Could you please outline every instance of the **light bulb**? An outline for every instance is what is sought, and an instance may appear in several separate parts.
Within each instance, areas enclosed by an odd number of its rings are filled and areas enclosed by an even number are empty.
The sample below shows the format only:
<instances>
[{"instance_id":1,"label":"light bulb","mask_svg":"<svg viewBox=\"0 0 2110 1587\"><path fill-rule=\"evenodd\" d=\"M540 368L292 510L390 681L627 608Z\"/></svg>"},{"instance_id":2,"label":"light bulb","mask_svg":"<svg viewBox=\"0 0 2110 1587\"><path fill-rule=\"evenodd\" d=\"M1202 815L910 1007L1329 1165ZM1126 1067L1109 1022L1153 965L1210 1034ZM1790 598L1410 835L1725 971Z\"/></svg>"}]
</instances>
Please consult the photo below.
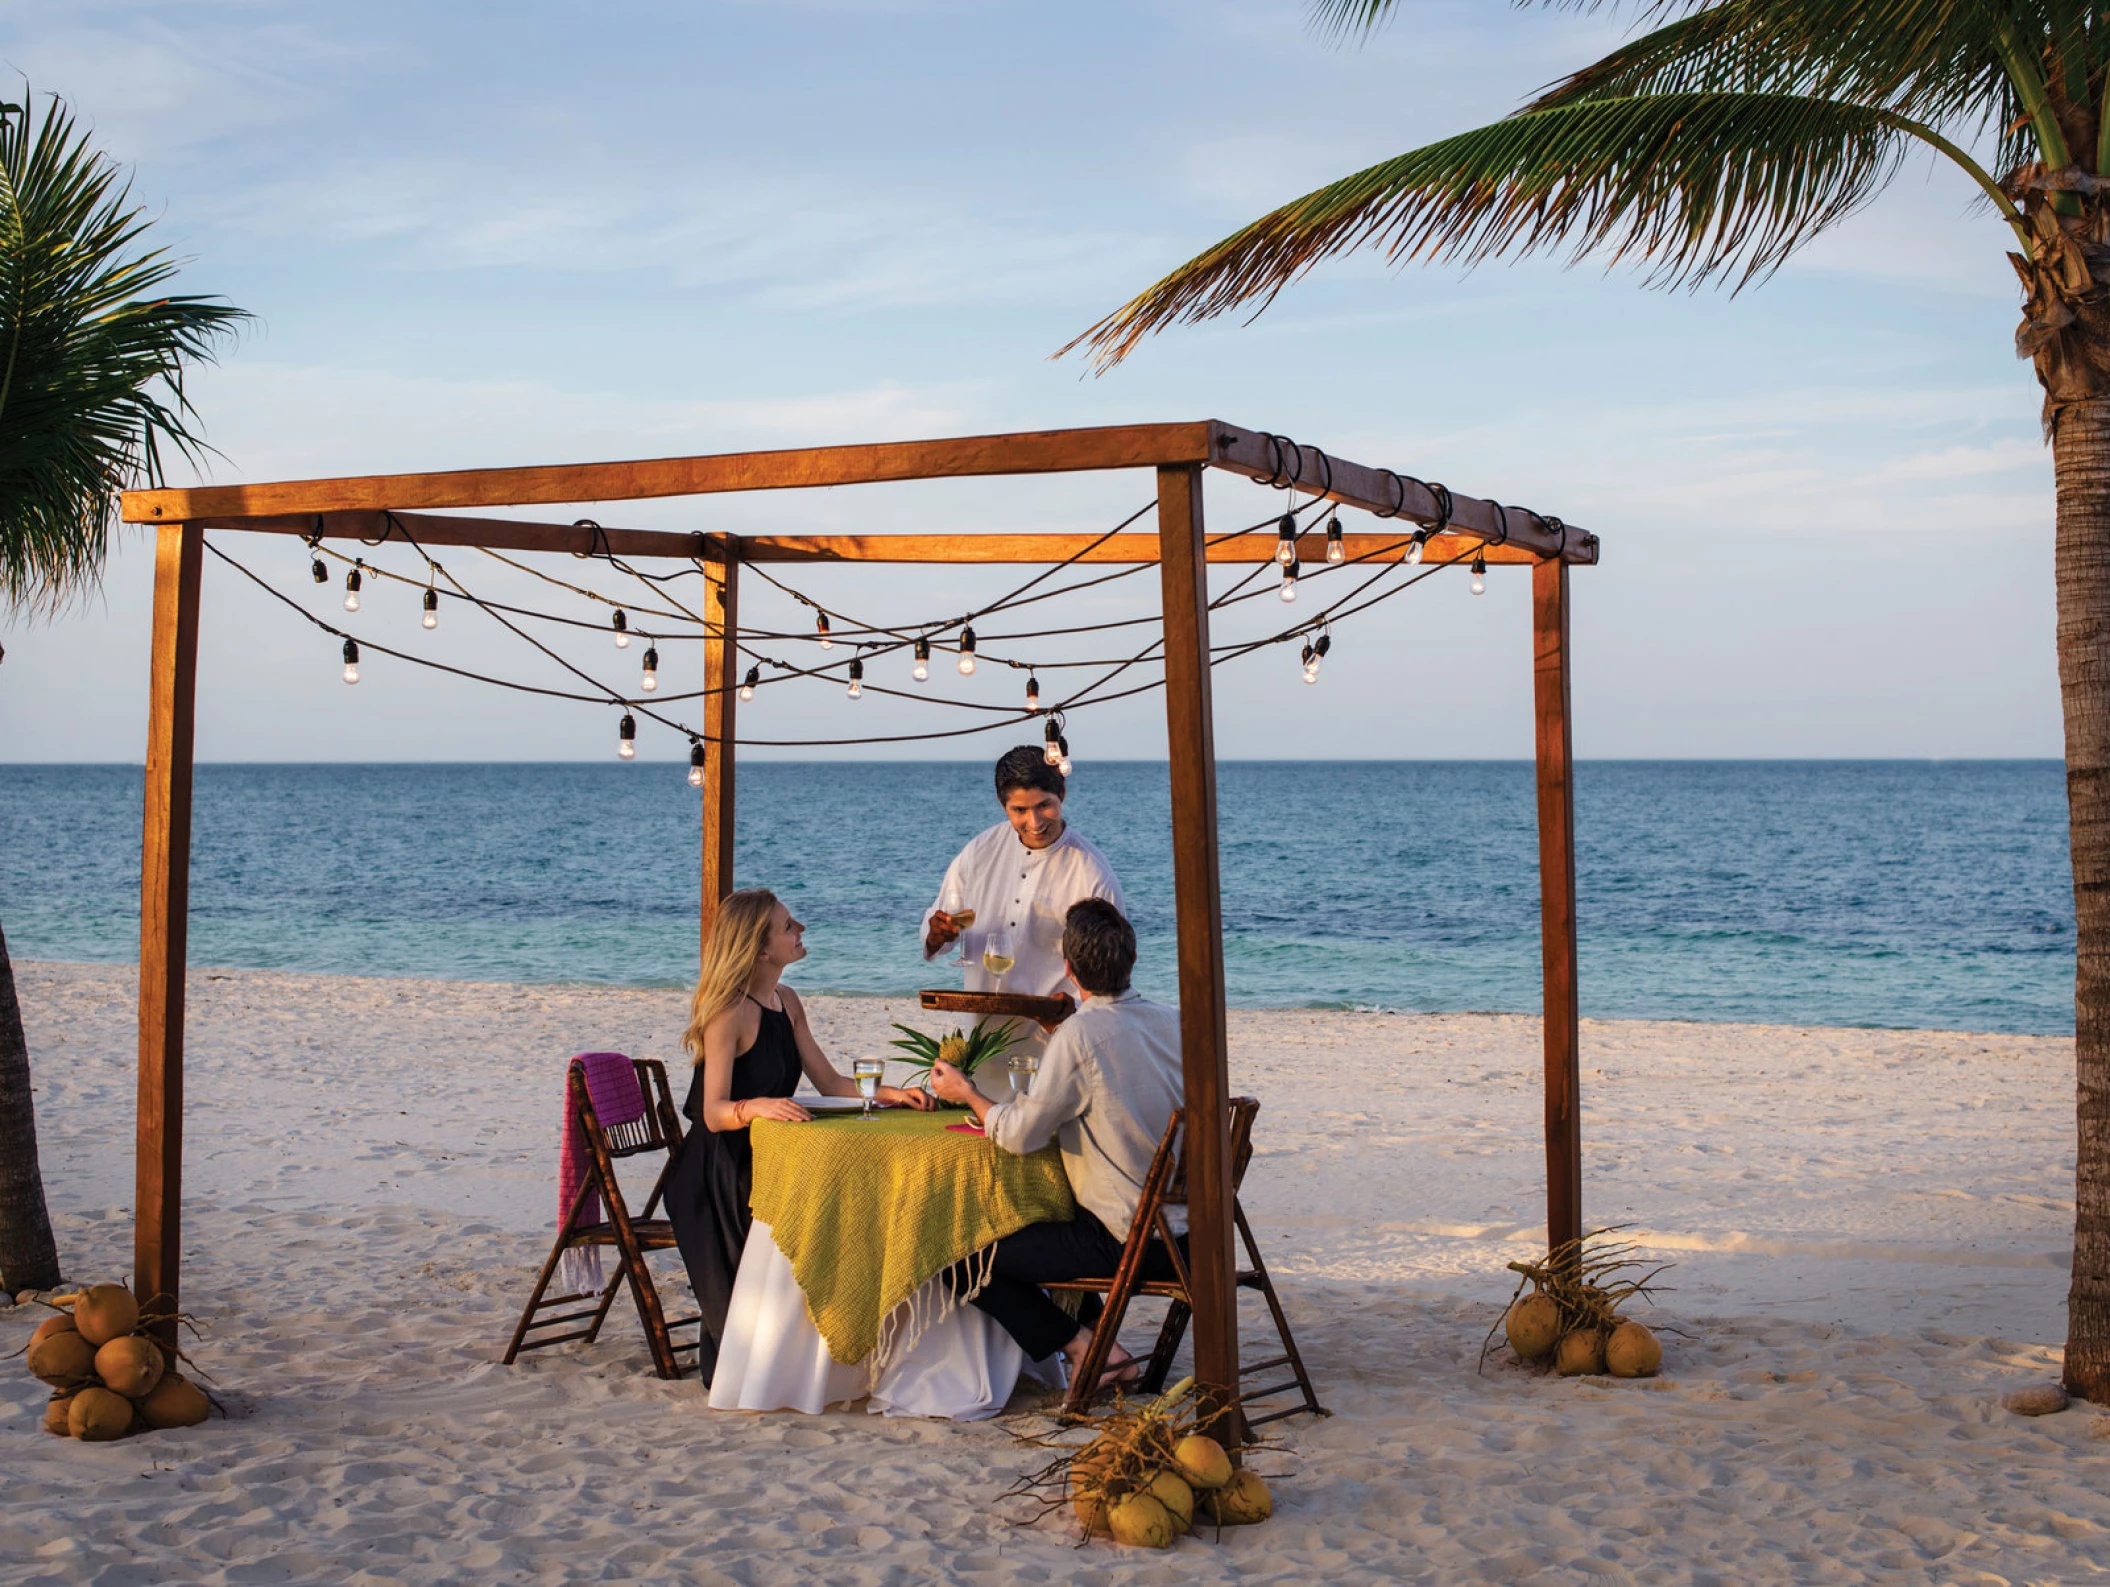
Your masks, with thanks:
<instances>
[{"instance_id":1,"label":"light bulb","mask_svg":"<svg viewBox=\"0 0 2110 1587\"><path fill-rule=\"evenodd\" d=\"M964 676L972 676L976 669L976 639L971 626L962 629L959 646L958 672Z\"/></svg>"},{"instance_id":2,"label":"light bulb","mask_svg":"<svg viewBox=\"0 0 2110 1587\"><path fill-rule=\"evenodd\" d=\"M612 619L615 646L619 649L626 649L631 645L626 612L618 608L614 613Z\"/></svg>"},{"instance_id":3,"label":"light bulb","mask_svg":"<svg viewBox=\"0 0 2110 1587\"><path fill-rule=\"evenodd\" d=\"M831 629L828 615L824 612L819 612L817 616L817 632L819 636L820 648L824 650L832 650L834 641L829 637Z\"/></svg>"},{"instance_id":4,"label":"light bulb","mask_svg":"<svg viewBox=\"0 0 2110 1587\"><path fill-rule=\"evenodd\" d=\"M360 681L359 658L359 648L355 640L346 639L342 652L344 661L343 676L344 682L349 685L355 685Z\"/></svg>"},{"instance_id":5,"label":"light bulb","mask_svg":"<svg viewBox=\"0 0 2110 1587\"><path fill-rule=\"evenodd\" d=\"M438 625L438 600L436 589L428 588L424 595L422 625L426 630L434 630Z\"/></svg>"},{"instance_id":6,"label":"light bulb","mask_svg":"<svg viewBox=\"0 0 2110 1587\"><path fill-rule=\"evenodd\" d=\"M1303 681L1307 684L1314 684L1317 679L1318 661L1311 644L1308 642L1302 647L1301 660Z\"/></svg>"},{"instance_id":7,"label":"light bulb","mask_svg":"<svg viewBox=\"0 0 2110 1587\"><path fill-rule=\"evenodd\" d=\"M314 582L319 585L328 583L328 569L323 561L318 557L311 562L311 572Z\"/></svg>"},{"instance_id":8,"label":"light bulb","mask_svg":"<svg viewBox=\"0 0 2110 1587\"><path fill-rule=\"evenodd\" d=\"M626 760L635 759L635 745L636 723L634 717L626 712L619 724L618 757Z\"/></svg>"},{"instance_id":9,"label":"light bulb","mask_svg":"<svg viewBox=\"0 0 2110 1587\"><path fill-rule=\"evenodd\" d=\"M741 701L751 701L754 697L759 678L759 666L750 668L738 691Z\"/></svg>"},{"instance_id":10,"label":"light bulb","mask_svg":"<svg viewBox=\"0 0 2110 1587\"><path fill-rule=\"evenodd\" d=\"M1278 543L1274 559L1281 565L1288 568L1297 558L1297 526L1294 514L1286 512L1278 524Z\"/></svg>"},{"instance_id":11,"label":"light bulb","mask_svg":"<svg viewBox=\"0 0 2110 1587\"><path fill-rule=\"evenodd\" d=\"M1336 514L1330 518L1327 526L1326 561L1330 564L1338 564L1345 560L1345 547L1342 527Z\"/></svg>"},{"instance_id":12,"label":"light bulb","mask_svg":"<svg viewBox=\"0 0 2110 1587\"><path fill-rule=\"evenodd\" d=\"M654 692L658 686L657 672L658 668L658 655L655 646L648 646L643 661L643 667L640 687L643 692Z\"/></svg>"},{"instance_id":13,"label":"light bulb","mask_svg":"<svg viewBox=\"0 0 2110 1587\"><path fill-rule=\"evenodd\" d=\"M1484 557L1476 557L1471 569L1472 573L1470 588L1473 595L1484 594L1486 586L1485 579L1486 565Z\"/></svg>"},{"instance_id":14,"label":"light bulb","mask_svg":"<svg viewBox=\"0 0 2110 1587\"><path fill-rule=\"evenodd\" d=\"M344 608L347 612L357 612L360 608L359 592L362 586L362 573L357 565L347 573L345 589Z\"/></svg>"},{"instance_id":15,"label":"light bulb","mask_svg":"<svg viewBox=\"0 0 2110 1587\"><path fill-rule=\"evenodd\" d=\"M1295 602L1297 581L1301 572L1301 564L1293 560L1285 566L1279 592L1281 600L1285 603Z\"/></svg>"},{"instance_id":16,"label":"light bulb","mask_svg":"<svg viewBox=\"0 0 2110 1587\"><path fill-rule=\"evenodd\" d=\"M705 748L701 741L697 740L692 743L687 781L691 787L702 788L705 781Z\"/></svg>"},{"instance_id":17,"label":"light bulb","mask_svg":"<svg viewBox=\"0 0 2110 1587\"><path fill-rule=\"evenodd\" d=\"M1037 677L1029 672L1026 688L1026 708L1030 711L1038 709L1040 692Z\"/></svg>"},{"instance_id":18,"label":"light bulb","mask_svg":"<svg viewBox=\"0 0 2110 1587\"><path fill-rule=\"evenodd\" d=\"M1051 717L1046 725L1045 736L1044 761L1049 766L1058 766L1061 759L1059 732L1055 720Z\"/></svg>"},{"instance_id":19,"label":"light bulb","mask_svg":"<svg viewBox=\"0 0 2110 1587\"><path fill-rule=\"evenodd\" d=\"M1066 778L1070 776L1074 770L1073 762L1066 755L1058 761L1057 768L1059 774Z\"/></svg>"},{"instance_id":20,"label":"light bulb","mask_svg":"<svg viewBox=\"0 0 2110 1587\"><path fill-rule=\"evenodd\" d=\"M851 700L860 699L863 691L862 679L864 670L861 658L853 658L849 665L847 695Z\"/></svg>"},{"instance_id":21,"label":"light bulb","mask_svg":"<svg viewBox=\"0 0 2110 1587\"><path fill-rule=\"evenodd\" d=\"M1417 529L1412 536L1406 554L1406 562L1411 565L1418 565L1423 562L1429 531L1425 529Z\"/></svg>"},{"instance_id":22,"label":"light bulb","mask_svg":"<svg viewBox=\"0 0 2110 1587\"><path fill-rule=\"evenodd\" d=\"M931 648L927 638L919 638L915 643L912 676L915 681L923 682L929 679L929 663Z\"/></svg>"}]
</instances>

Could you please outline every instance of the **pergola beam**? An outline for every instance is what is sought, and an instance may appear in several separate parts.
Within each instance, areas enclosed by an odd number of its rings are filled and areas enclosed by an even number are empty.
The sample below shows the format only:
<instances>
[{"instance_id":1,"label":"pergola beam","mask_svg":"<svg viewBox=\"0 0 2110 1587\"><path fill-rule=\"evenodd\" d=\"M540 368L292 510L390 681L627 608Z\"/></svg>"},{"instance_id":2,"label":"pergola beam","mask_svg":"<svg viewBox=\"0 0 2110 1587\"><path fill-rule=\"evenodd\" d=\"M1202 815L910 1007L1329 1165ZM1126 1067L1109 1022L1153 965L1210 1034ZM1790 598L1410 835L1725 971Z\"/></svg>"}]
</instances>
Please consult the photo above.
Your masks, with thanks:
<instances>
[{"instance_id":1,"label":"pergola beam","mask_svg":"<svg viewBox=\"0 0 2110 1587\"><path fill-rule=\"evenodd\" d=\"M321 515L325 533L375 538L393 512L423 541L415 515L428 510L628 500L923 479L1207 465L1427 527L1444 518L1438 494L1417 479L1341 459L1282 437L1208 420L636 461L473 470L126 492L121 503L124 521L150 523L210 521L208 525L309 533ZM1453 493L1447 523L1531 561L1550 555L1585 564L1596 561L1596 537L1527 510ZM588 530L493 520L454 520L456 527L485 539L432 542L532 549L606 549L622 555L693 555L697 536L648 531ZM553 544L517 540L532 529L552 537ZM448 527L427 518L434 535Z\"/></svg>"},{"instance_id":2,"label":"pergola beam","mask_svg":"<svg viewBox=\"0 0 2110 1587\"><path fill-rule=\"evenodd\" d=\"M674 557L716 562L722 558L722 536L431 514L358 510L315 514L193 519L205 530L234 530L357 540L366 545L413 542L427 548L455 546L585 555L600 551L631 558ZM1160 539L1156 534L1014 534L993 532L960 534L815 535L741 537L742 560L753 563L1038 564L1148 564L1159 560ZM1431 534L1425 547L1428 562L1442 562L1482 554L1490 564L1526 565L1544 559L1518 543L1485 544L1473 534ZM1208 546L1209 562L1240 564L1272 560L1278 543L1273 532L1253 533ZM1344 534L1345 555L1351 559L1398 560L1412 531L1404 524L1396 532ZM1324 563L1324 533L1302 534L1298 553L1309 569ZM1568 561L1595 560L1595 540L1571 545Z\"/></svg>"}]
</instances>

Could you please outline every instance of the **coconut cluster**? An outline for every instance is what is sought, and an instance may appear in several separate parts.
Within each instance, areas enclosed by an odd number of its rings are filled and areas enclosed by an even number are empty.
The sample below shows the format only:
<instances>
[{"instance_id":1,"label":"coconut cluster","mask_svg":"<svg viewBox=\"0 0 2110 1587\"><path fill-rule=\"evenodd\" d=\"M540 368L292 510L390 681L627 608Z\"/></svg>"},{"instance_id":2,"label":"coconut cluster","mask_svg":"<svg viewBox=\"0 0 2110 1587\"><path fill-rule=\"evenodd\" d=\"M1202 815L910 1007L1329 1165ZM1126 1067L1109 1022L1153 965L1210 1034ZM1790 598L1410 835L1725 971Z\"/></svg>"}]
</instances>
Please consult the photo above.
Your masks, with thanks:
<instances>
[{"instance_id":1,"label":"coconut cluster","mask_svg":"<svg viewBox=\"0 0 2110 1587\"><path fill-rule=\"evenodd\" d=\"M88 1441L109 1441L136 1432L196 1425L206 1420L211 1403L203 1391L171 1369L165 1349L142 1329L139 1304L125 1285L95 1285L74 1296L71 1310L61 1310L37 1326L26 1355L30 1372L54 1388L42 1418L46 1432Z\"/></svg>"},{"instance_id":2,"label":"coconut cluster","mask_svg":"<svg viewBox=\"0 0 2110 1587\"><path fill-rule=\"evenodd\" d=\"M1270 1517L1273 1502L1263 1478L1234 1466L1221 1444L1201 1430L1203 1423L1190 1402L1195 1383L1191 1377L1140 1408L1121 1407L1096 1421L1099 1430L1089 1443L1068 1452L1051 1467L1026 1481L1026 1487L1057 1486L1087 1536L1107 1536L1124 1545L1166 1549L1201 1520L1221 1525L1255 1524Z\"/></svg>"},{"instance_id":3,"label":"coconut cluster","mask_svg":"<svg viewBox=\"0 0 2110 1587\"><path fill-rule=\"evenodd\" d=\"M1608 1239L1616 1230L1599 1230L1552 1253L1544 1263L1511 1262L1508 1267L1524 1276L1500 1324L1516 1357L1527 1362L1548 1362L1559 1376L1608 1375L1624 1378L1652 1377L1660 1370L1663 1348L1651 1329L1620 1314L1620 1307L1631 1299L1653 1293L1650 1284L1662 1267L1636 1277L1635 1244Z\"/></svg>"}]
</instances>

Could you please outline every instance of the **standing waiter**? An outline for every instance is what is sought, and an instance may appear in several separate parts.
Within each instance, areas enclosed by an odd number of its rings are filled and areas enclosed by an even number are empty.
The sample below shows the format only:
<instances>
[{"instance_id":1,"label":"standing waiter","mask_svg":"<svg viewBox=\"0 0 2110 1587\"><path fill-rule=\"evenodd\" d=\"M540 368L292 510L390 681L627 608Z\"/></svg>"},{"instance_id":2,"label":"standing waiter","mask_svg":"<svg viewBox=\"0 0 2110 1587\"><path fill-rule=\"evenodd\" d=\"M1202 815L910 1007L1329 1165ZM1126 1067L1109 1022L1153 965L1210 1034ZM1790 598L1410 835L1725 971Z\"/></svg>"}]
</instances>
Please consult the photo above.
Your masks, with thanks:
<instances>
[{"instance_id":1,"label":"standing waiter","mask_svg":"<svg viewBox=\"0 0 2110 1587\"><path fill-rule=\"evenodd\" d=\"M966 991L996 991L999 978L984 968L980 959L991 932L1001 927L1007 933L1014 963L1002 978L1004 991L1049 997L1064 991L1063 931L1069 907L1087 898L1102 898L1127 913L1122 888L1103 854L1064 820L1065 778L1047 760L1044 748L1028 745L1010 749L995 763L995 793L1006 819L973 837L948 867L939 896L922 923L924 959L931 960L964 936L958 917L972 913L964 932L969 967L965 971ZM1028 1045L1037 1046L1046 1038L1037 1028L1028 1030Z\"/></svg>"}]
</instances>

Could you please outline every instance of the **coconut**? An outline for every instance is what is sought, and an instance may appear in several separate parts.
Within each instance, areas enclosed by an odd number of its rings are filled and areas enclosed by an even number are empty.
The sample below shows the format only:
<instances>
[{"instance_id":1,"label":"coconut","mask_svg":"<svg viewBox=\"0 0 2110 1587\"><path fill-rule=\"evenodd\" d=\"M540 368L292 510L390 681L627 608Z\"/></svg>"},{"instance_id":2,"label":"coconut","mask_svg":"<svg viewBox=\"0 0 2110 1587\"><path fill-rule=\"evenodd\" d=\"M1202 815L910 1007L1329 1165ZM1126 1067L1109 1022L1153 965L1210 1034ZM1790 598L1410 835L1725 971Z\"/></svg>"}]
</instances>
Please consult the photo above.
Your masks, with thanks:
<instances>
[{"instance_id":1,"label":"coconut","mask_svg":"<svg viewBox=\"0 0 2110 1587\"><path fill-rule=\"evenodd\" d=\"M124 1285L107 1284L94 1286L82 1292L76 1301L73 1314L77 1329L90 1345L98 1348L113 1339L132 1333L138 1327L139 1311L137 1301Z\"/></svg>"},{"instance_id":2,"label":"coconut","mask_svg":"<svg viewBox=\"0 0 2110 1587\"><path fill-rule=\"evenodd\" d=\"M1661 1344L1651 1330L1638 1321L1622 1321L1611 1333L1605 1345L1605 1362L1610 1375L1621 1378L1652 1377L1659 1371L1662 1358Z\"/></svg>"},{"instance_id":3,"label":"coconut","mask_svg":"<svg viewBox=\"0 0 2110 1587\"><path fill-rule=\"evenodd\" d=\"M43 1427L46 1432L64 1437L71 1434L68 1416L72 1393L54 1394L47 1404L43 1417Z\"/></svg>"},{"instance_id":4,"label":"coconut","mask_svg":"<svg viewBox=\"0 0 2110 1587\"><path fill-rule=\"evenodd\" d=\"M1108 1526L1116 1541L1124 1544L1159 1549L1170 1547L1176 1534L1173 1518L1159 1499L1148 1492L1136 1492L1116 1501L1109 1509Z\"/></svg>"},{"instance_id":5,"label":"coconut","mask_svg":"<svg viewBox=\"0 0 2110 1587\"><path fill-rule=\"evenodd\" d=\"M36 1377L53 1385L67 1386L94 1374L95 1348L76 1331L58 1331L31 1345L27 1354L27 1366Z\"/></svg>"},{"instance_id":6,"label":"coconut","mask_svg":"<svg viewBox=\"0 0 2110 1587\"><path fill-rule=\"evenodd\" d=\"M173 1373L168 1373L139 1404L140 1414L150 1428L161 1429L192 1426L203 1423L209 1414L210 1403L205 1394L192 1383Z\"/></svg>"},{"instance_id":7,"label":"coconut","mask_svg":"<svg viewBox=\"0 0 2110 1587\"><path fill-rule=\"evenodd\" d=\"M1233 1479L1233 1469L1227 1454L1217 1440L1201 1434L1189 1434L1178 1442L1172 1453L1172 1459L1180 1474L1191 1488L1205 1491L1220 1488Z\"/></svg>"},{"instance_id":8,"label":"coconut","mask_svg":"<svg viewBox=\"0 0 2110 1587\"><path fill-rule=\"evenodd\" d=\"M1171 1470L1161 1470L1154 1475L1143 1491L1147 1492L1161 1503L1171 1517L1177 1533L1184 1534L1191 1528L1195 1503L1195 1492L1180 1475Z\"/></svg>"},{"instance_id":9,"label":"coconut","mask_svg":"<svg viewBox=\"0 0 2110 1587\"><path fill-rule=\"evenodd\" d=\"M1107 1529L1106 1505L1104 1499L1081 1491L1088 1486L1095 1488L1104 1482L1115 1461L1116 1449L1110 1439L1102 1435L1070 1461L1068 1486L1074 1512L1088 1533L1104 1533Z\"/></svg>"},{"instance_id":10,"label":"coconut","mask_svg":"<svg viewBox=\"0 0 2110 1587\"><path fill-rule=\"evenodd\" d=\"M162 1378L166 1364L162 1352L152 1340L138 1335L127 1335L107 1342L96 1352L94 1360L96 1372L108 1389L137 1400L152 1391Z\"/></svg>"},{"instance_id":11,"label":"coconut","mask_svg":"<svg viewBox=\"0 0 2110 1587\"><path fill-rule=\"evenodd\" d=\"M1560 1337L1560 1319L1558 1307L1551 1297L1536 1292L1515 1302L1505 1317L1505 1331L1510 1346L1521 1360L1534 1360L1542 1357L1554 1348Z\"/></svg>"},{"instance_id":12,"label":"coconut","mask_svg":"<svg viewBox=\"0 0 2110 1587\"><path fill-rule=\"evenodd\" d=\"M1218 1490L1202 1495L1200 1508L1203 1514L1220 1525L1256 1524L1269 1518L1272 1513L1272 1498L1264 1480L1250 1470L1238 1469L1229 1484Z\"/></svg>"},{"instance_id":13,"label":"coconut","mask_svg":"<svg viewBox=\"0 0 2110 1587\"><path fill-rule=\"evenodd\" d=\"M1556 1355L1555 1371L1564 1376L1603 1374L1605 1370L1605 1337L1602 1331L1594 1328L1578 1328L1561 1337Z\"/></svg>"},{"instance_id":14,"label":"coconut","mask_svg":"<svg viewBox=\"0 0 2110 1587\"><path fill-rule=\"evenodd\" d=\"M32 1346L55 1334L76 1331L76 1325L70 1313L59 1312L39 1323L32 1334L30 1342Z\"/></svg>"},{"instance_id":15,"label":"coconut","mask_svg":"<svg viewBox=\"0 0 2110 1587\"><path fill-rule=\"evenodd\" d=\"M123 1437L129 1431L133 1418L133 1406L128 1399L105 1388L91 1387L82 1390L72 1398L68 1414L69 1427L73 1436L84 1441L108 1441Z\"/></svg>"}]
</instances>

